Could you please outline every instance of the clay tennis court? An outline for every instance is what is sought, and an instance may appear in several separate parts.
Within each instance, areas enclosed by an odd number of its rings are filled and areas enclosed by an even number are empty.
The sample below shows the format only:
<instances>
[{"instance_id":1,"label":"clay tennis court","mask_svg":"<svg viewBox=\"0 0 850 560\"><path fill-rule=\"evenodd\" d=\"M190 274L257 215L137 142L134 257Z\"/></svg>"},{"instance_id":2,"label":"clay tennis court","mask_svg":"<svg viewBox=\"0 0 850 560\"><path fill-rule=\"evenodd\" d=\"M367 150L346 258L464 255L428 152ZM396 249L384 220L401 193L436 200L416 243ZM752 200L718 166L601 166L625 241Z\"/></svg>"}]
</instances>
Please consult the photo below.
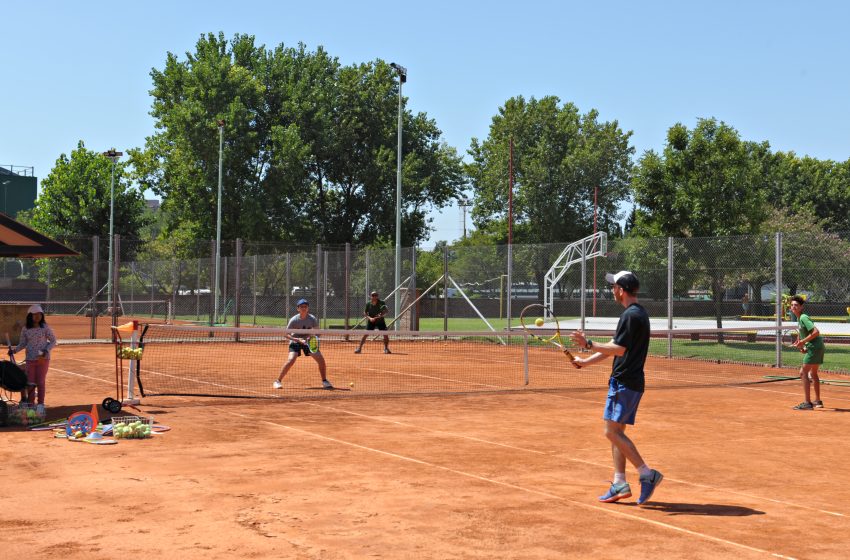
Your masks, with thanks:
<instances>
[{"instance_id":1,"label":"clay tennis court","mask_svg":"<svg viewBox=\"0 0 850 560\"><path fill-rule=\"evenodd\" d=\"M824 386L825 410L791 411L802 395L797 383L655 387L650 382L635 427L629 431L649 464L666 475L650 504L638 508L632 498L616 504L598 504L612 474L601 417L608 363L585 375L601 379L598 389L525 389L448 395L362 396L356 390L333 393L334 398L234 399L156 396L143 399L138 411L173 429L152 439L98 446L53 439L49 433L6 427L2 432L5 507L0 518L4 557L83 558L141 555L151 558L744 558L845 558L850 516L850 489L842 482L850 454L845 443L850 388ZM63 345L55 350L48 380L48 417L60 418L115 394L112 345ZM318 380L313 362L298 361L292 374ZM722 375L755 375L751 367L726 365ZM575 370L552 361L550 375L573 375ZM458 370L475 367L471 356L456 355ZM345 372L333 369L333 355L328 355L329 377L345 381ZM370 359L393 363L374 349ZM690 368L721 367L695 362ZM630 466L629 479L635 489L637 480Z\"/></svg>"}]
</instances>

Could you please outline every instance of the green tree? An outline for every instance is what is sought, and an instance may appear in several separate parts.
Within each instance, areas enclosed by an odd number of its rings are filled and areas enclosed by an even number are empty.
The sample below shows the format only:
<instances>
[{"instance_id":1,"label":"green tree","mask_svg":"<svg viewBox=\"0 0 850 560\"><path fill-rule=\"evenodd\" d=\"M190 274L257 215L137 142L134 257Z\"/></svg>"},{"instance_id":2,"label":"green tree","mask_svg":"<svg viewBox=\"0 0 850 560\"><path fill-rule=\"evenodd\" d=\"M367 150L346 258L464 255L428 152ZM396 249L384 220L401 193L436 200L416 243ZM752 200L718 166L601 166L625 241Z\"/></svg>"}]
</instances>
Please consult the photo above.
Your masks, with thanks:
<instances>
[{"instance_id":1,"label":"green tree","mask_svg":"<svg viewBox=\"0 0 850 560\"><path fill-rule=\"evenodd\" d=\"M81 140L69 156L61 154L49 174L41 182L41 193L29 218L31 226L48 236L61 240L73 238L100 236L99 258L102 263L104 282L108 258L111 188L113 165L111 160L96 152L87 149ZM115 164L113 231L121 236L120 257L122 261L133 260L140 243L140 233L149 223L150 217L146 210L143 194L129 185L124 162ZM69 288L76 287L85 294L91 284L90 259L85 259L85 264L77 258L78 266L52 267L51 283ZM77 247L90 255L90 241Z\"/></svg>"},{"instance_id":2,"label":"green tree","mask_svg":"<svg viewBox=\"0 0 850 560\"><path fill-rule=\"evenodd\" d=\"M488 231L501 231L506 237L510 148L510 138L514 144L514 241L524 243L574 241L593 233L594 191L598 188L599 229L606 230L615 226L620 218L617 205L628 198L633 148L629 146L630 132L623 132L616 121L599 123L597 110L582 115L573 103L562 104L556 96L526 100L520 96L509 99L492 120L488 136L483 142L473 138L469 151L472 161L467 168L475 198L472 214L476 227Z\"/></svg>"},{"instance_id":3,"label":"green tree","mask_svg":"<svg viewBox=\"0 0 850 560\"><path fill-rule=\"evenodd\" d=\"M398 84L391 68L382 61L344 67L321 48L311 53L302 43L297 48L256 46L252 36L238 34L229 43L222 34L202 36L184 61L169 52L164 69L153 69L153 115L159 132L147 140L145 149L132 152L140 181L161 195L173 227L189 224L197 237L213 238L216 226L219 142L218 121L224 122L222 238L332 244L354 243L360 246L395 236L395 199ZM441 132L427 116L404 111L402 235L407 246L428 236L427 212L454 199L464 183L459 155L441 141Z\"/></svg>"},{"instance_id":4,"label":"green tree","mask_svg":"<svg viewBox=\"0 0 850 560\"><path fill-rule=\"evenodd\" d=\"M820 160L809 157L800 157L792 152L778 152L766 158L765 171L769 202L774 207L785 211L810 209L819 222L822 229L829 232L850 231L850 159L840 163L829 160Z\"/></svg>"},{"instance_id":5,"label":"green tree","mask_svg":"<svg viewBox=\"0 0 850 560\"><path fill-rule=\"evenodd\" d=\"M693 131L678 123L669 129L663 154L648 151L640 158L633 183L637 207L634 231L637 235L703 238L683 244L683 254L676 259L688 263L687 274L693 278L705 275L712 294L718 327L722 326L722 302L726 289L741 283L740 270L747 267L748 252L740 249L740 241L731 236L758 232L768 213L767 194L763 184L763 162L768 150L767 144L742 141L736 129L715 119L700 119Z\"/></svg>"},{"instance_id":6,"label":"green tree","mask_svg":"<svg viewBox=\"0 0 850 560\"><path fill-rule=\"evenodd\" d=\"M562 104L556 96L527 100L520 96L509 99L492 120L488 136L483 142L473 138L469 152L473 161L466 166L475 197L472 215L476 228L503 242L507 239L510 139L514 144L514 242L528 244L576 241L593 233L594 191L598 188L599 230L619 233L619 203L627 199L634 149L628 145L632 132L623 132L616 121L599 123L597 110L582 115L573 103ZM551 248L542 248L536 253L530 244L525 250L515 253L515 263L525 270L540 287L542 299L543 277L551 264Z\"/></svg>"}]
</instances>

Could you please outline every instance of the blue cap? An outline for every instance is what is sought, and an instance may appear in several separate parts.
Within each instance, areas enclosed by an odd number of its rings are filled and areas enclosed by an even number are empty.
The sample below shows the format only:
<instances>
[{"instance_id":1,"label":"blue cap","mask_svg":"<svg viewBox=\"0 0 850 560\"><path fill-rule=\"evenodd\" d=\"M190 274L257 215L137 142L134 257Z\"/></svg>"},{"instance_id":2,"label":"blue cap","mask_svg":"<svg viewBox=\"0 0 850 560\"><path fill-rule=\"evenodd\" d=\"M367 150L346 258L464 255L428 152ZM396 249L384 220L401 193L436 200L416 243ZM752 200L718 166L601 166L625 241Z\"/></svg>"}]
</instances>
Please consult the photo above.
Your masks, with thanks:
<instances>
[{"instance_id":1,"label":"blue cap","mask_svg":"<svg viewBox=\"0 0 850 560\"><path fill-rule=\"evenodd\" d=\"M302 298L303 299L299 299L296 305L296 306L307 305L309 306L309 304L307 300Z\"/></svg>"}]
</instances>

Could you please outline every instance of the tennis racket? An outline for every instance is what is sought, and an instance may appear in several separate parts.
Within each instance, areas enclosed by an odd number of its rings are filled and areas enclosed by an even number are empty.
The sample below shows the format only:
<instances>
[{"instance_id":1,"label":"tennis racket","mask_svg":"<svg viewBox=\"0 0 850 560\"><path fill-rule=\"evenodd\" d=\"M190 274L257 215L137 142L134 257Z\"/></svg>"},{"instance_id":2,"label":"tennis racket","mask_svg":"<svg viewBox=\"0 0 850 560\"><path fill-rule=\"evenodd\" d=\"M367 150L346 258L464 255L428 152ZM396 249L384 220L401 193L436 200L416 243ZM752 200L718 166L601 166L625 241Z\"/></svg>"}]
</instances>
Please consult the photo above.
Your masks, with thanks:
<instances>
[{"instance_id":1,"label":"tennis racket","mask_svg":"<svg viewBox=\"0 0 850 560\"><path fill-rule=\"evenodd\" d=\"M318 336L314 335L308 339L308 343L307 345L311 353L318 353L320 345Z\"/></svg>"},{"instance_id":2,"label":"tennis racket","mask_svg":"<svg viewBox=\"0 0 850 560\"><path fill-rule=\"evenodd\" d=\"M560 326L557 318L548 307L540 304L532 304L525 307L520 314L520 322L524 330L536 340L554 345L562 351L568 359L573 367L579 369L583 366L575 362L575 356L568 348L561 337ZM550 336L540 336L540 332L554 330L554 334Z\"/></svg>"}]
</instances>

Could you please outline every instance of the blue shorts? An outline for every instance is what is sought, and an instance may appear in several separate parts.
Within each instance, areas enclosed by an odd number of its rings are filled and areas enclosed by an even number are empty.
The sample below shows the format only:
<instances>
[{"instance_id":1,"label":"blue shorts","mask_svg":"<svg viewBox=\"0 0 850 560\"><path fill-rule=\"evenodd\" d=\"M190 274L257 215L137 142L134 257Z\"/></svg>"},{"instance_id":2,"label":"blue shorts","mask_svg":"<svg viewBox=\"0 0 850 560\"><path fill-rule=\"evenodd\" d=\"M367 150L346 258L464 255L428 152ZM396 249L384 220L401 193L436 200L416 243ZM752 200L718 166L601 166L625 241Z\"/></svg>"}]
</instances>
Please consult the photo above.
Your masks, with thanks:
<instances>
[{"instance_id":1,"label":"blue shorts","mask_svg":"<svg viewBox=\"0 0 850 560\"><path fill-rule=\"evenodd\" d=\"M639 404L644 393L629 389L622 384L615 378L609 378L609 387L603 419L612 421L623 424L634 425Z\"/></svg>"}]
</instances>

